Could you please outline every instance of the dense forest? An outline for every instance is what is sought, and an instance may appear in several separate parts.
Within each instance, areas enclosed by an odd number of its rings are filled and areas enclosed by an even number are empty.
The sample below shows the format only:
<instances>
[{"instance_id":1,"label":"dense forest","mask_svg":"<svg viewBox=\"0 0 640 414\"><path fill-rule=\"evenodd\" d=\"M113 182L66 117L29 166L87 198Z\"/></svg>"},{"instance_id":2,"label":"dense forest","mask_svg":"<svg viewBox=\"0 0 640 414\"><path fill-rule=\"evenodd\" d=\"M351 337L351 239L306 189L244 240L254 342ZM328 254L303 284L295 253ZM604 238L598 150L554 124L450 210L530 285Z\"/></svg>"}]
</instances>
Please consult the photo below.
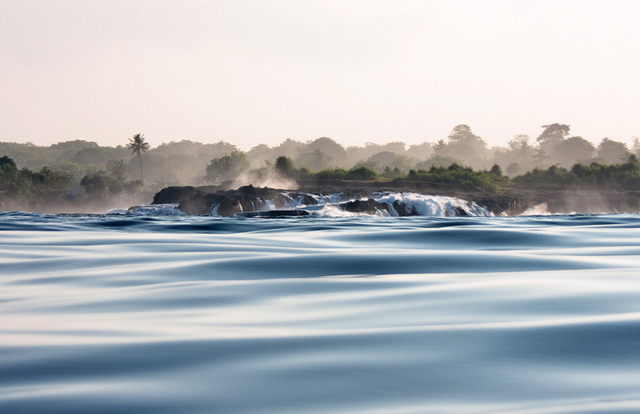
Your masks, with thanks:
<instances>
[{"instance_id":1,"label":"dense forest","mask_svg":"<svg viewBox=\"0 0 640 414\"><path fill-rule=\"evenodd\" d=\"M298 181L321 180L387 181L407 180L447 184L492 191L511 186L527 186L531 188L566 186L596 187L603 186L635 190L640 189L640 171L637 160L640 155L640 142L635 138L631 148L621 142L604 138L596 145L581 137L571 135L569 125L556 123L543 126L539 136L516 135L505 147L490 147L466 125L456 125L446 139L409 146L399 141L382 144L367 143L363 146L344 147L330 138L323 137L305 142L288 139L276 146L258 145L245 152L226 142L207 144L187 140L165 143L152 147L140 133L115 147L101 146L94 142L81 140L62 142L47 146L0 142L0 208L5 210L21 206L41 206L52 201L65 202L111 199L118 196L132 197L141 193L149 194L171 185L224 185L229 187L252 183L258 186L293 186Z\"/></svg>"}]
</instances>

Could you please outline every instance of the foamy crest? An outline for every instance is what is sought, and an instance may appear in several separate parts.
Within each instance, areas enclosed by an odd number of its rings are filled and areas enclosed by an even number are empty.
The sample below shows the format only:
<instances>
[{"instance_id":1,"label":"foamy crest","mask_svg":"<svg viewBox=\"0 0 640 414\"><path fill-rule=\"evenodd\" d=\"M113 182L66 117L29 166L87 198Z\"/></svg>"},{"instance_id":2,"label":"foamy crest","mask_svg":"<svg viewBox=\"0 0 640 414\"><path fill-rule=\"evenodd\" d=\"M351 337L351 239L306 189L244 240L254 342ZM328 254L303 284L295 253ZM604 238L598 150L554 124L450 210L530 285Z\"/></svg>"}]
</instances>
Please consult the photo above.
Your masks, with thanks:
<instances>
[{"instance_id":1,"label":"foamy crest","mask_svg":"<svg viewBox=\"0 0 640 414\"><path fill-rule=\"evenodd\" d=\"M365 212L350 212L343 209L340 204L358 200L347 197L342 193L322 194L305 194L285 192L272 200L256 199L255 207L246 211L297 210L305 210L315 216L332 217L348 217L361 215L386 216L404 216L411 215L416 216L439 217L474 216L489 216L493 215L488 209L475 203L454 197L418 194L414 193L376 193L371 196L359 199L363 201L372 198L383 205L378 208L374 207ZM178 204L146 204L139 206L132 207L125 212L121 210L114 210L110 214L163 215L180 215L185 214L178 209ZM216 204L211 207L210 216L219 216L218 210L220 205ZM311 197L316 202L308 204ZM238 208L242 213L242 206L238 203Z\"/></svg>"},{"instance_id":2,"label":"foamy crest","mask_svg":"<svg viewBox=\"0 0 640 414\"><path fill-rule=\"evenodd\" d=\"M170 204L146 204L139 206L135 206L131 207L127 210L127 214L139 215L154 216L162 216L181 215L185 215L185 213L178 209L178 203L172 203Z\"/></svg>"},{"instance_id":3,"label":"foamy crest","mask_svg":"<svg viewBox=\"0 0 640 414\"><path fill-rule=\"evenodd\" d=\"M413 214L423 216L444 217L448 217L464 215L473 216L491 216L493 215L486 207L480 206L474 202L471 202L454 197L418 194L414 193L383 193L374 198L378 201L390 205L391 215L398 216L399 214L394 203L402 206Z\"/></svg>"},{"instance_id":4,"label":"foamy crest","mask_svg":"<svg viewBox=\"0 0 640 414\"><path fill-rule=\"evenodd\" d=\"M548 212L548 204L546 203L541 203L528 208L524 212L519 215L523 216L544 215L548 215L552 214Z\"/></svg>"},{"instance_id":5,"label":"foamy crest","mask_svg":"<svg viewBox=\"0 0 640 414\"><path fill-rule=\"evenodd\" d=\"M264 187L288 189L297 189L299 186L296 181L282 176L275 171L270 171L266 173L255 173L247 172L243 173L236 178L230 188L238 188L242 186L251 185L258 187Z\"/></svg>"}]
</instances>

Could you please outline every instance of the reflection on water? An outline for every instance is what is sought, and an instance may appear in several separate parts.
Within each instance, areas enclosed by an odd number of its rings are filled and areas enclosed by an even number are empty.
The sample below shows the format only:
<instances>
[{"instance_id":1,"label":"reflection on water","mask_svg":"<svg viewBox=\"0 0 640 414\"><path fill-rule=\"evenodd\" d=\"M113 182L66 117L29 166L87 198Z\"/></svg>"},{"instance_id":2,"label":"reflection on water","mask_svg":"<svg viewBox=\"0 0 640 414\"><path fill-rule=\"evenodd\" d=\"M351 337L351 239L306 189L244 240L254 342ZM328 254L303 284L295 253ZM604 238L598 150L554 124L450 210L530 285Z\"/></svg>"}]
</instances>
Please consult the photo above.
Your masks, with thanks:
<instances>
[{"instance_id":1,"label":"reflection on water","mask_svg":"<svg viewBox=\"0 0 640 414\"><path fill-rule=\"evenodd\" d=\"M5 413L215 413L440 413L444 412L553 413L628 413L640 411L640 215L485 218L375 218L251 220L200 217L52 216L4 212L0 218L0 412Z\"/></svg>"}]
</instances>

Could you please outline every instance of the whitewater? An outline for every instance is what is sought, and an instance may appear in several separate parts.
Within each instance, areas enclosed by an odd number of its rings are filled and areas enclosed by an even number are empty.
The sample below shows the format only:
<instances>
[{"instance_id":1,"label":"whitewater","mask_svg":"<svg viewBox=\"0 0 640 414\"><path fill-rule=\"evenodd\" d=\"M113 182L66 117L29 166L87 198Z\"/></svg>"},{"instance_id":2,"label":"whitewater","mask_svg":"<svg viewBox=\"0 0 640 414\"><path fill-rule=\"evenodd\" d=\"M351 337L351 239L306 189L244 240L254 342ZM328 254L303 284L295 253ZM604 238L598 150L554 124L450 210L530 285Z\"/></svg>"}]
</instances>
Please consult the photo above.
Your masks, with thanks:
<instances>
[{"instance_id":1,"label":"whitewater","mask_svg":"<svg viewBox=\"0 0 640 414\"><path fill-rule=\"evenodd\" d=\"M425 214L412 217L329 214L334 199L315 209L327 212L304 217L271 219L183 215L173 206L150 206L98 215L46 215L23 212L0 212L0 413L439 413L640 413L640 214L491 217L479 207L441 199L427 211L427 200L412 200ZM467 217L447 216L447 205L468 209ZM392 203L400 195L379 195Z\"/></svg>"},{"instance_id":2,"label":"whitewater","mask_svg":"<svg viewBox=\"0 0 640 414\"><path fill-rule=\"evenodd\" d=\"M264 199L257 197L251 202L252 210L245 212L238 202L238 212L233 216L240 217L263 217L261 213L295 210L299 213L317 217L350 217L363 215L390 216L396 217L409 215L435 217L478 216L493 216L489 209L476 203L454 197L413 193L377 192L365 197L354 198L343 193L335 193L323 195L311 193L293 193L285 192L278 193L277 199ZM126 209L116 209L108 211L107 214L161 215L185 215L179 208L179 203L166 203L164 204L147 204ZM371 211L359 212L345 211L345 204L357 202L365 202L369 199L379 206ZM213 204L208 215L213 216L219 216L219 204ZM402 210L404 214L399 214L398 209Z\"/></svg>"}]
</instances>

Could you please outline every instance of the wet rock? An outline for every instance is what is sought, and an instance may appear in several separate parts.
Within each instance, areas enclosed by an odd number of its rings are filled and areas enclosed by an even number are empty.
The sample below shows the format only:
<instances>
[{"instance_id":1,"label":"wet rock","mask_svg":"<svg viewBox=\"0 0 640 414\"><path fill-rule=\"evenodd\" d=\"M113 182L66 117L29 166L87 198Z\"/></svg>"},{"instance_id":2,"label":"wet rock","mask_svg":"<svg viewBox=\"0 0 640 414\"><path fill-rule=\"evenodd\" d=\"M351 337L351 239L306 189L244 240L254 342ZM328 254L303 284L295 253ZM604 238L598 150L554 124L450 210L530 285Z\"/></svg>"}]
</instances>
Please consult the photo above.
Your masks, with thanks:
<instances>
[{"instance_id":1,"label":"wet rock","mask_svg":"<svg viewBox=\"0 0 640 414\"><path fill-rule=\"evenodd\" d=\"M379 202L371 198L364 200L355 200L342 203L339 204L340 208L344 210L349 212L358 213L375 214L380 211L385 211L389 213L390 209L388 204Z\"/></svg>"},{"instance_id":2,"label":"wet rock","mask_svg":"<svg viewBox=\"0 0 640 414\"><path fill-rule=\"evenodd\" d=\"M216 209L216 214L222 216L231 216L239 212L251 212L265 210L272 208L283 210L296 208L296 203L314 205L318 202L307 193L293 192L287 192L283 190L249 185L233 190L221 190L217 187L169 187L162 190L155 195L153 203L158 204L174 203L179 204L179 209L187 214L194 215L206 215L211 214L213 209Z\"/></svg>"},{"instance_id":3,"label":"wet rock","mask_svg":"<svg viewBox=\"0 0 640 414\"><path fill-rule=\"evenodd\" d=\"M246 212L239 212L234 214L234 216L250 218L258 217L259 218L281 218L303 216L309 216L310 212L300 209L293 209L289 210L269 210Z\"/></svg>"},{"instance_id":4,"label":"wet rock","mask_svg":"<svg viewBox=\"0 0 640 414\"><path fill-rule=\"evenodd\" d=\"M452 212L451 216L456 217L465 217L469 215L467 211L462 208L458 206L453 206L452 209L451 214Z\"/></svg>"},{"instance_id":5,"label":"wet rock","mask_svg":"<svg viewBox=\"0 0 640 414\"><path fill-rule=\"evenodd\" d=\"M176 186L172 186L163 189L154 195L153 204L158 204L179 203L184 200L193 197L200 192L195 187L189 186L184 186L180 187Z\"/></svg>"},{"instance_id":6,"label":"wet rock","mask_svg":"<svg viewBox=\"0 0 640 414\"><path fill-rule=\"evenodd\" d=\"M419 214L414 206L408 206L405 204L397 200L396 199L393 203L393 207L396 212L397 212L398 216L404 217L407 216L415 216L419 215Z\"/></svg>"}]
</instances>

